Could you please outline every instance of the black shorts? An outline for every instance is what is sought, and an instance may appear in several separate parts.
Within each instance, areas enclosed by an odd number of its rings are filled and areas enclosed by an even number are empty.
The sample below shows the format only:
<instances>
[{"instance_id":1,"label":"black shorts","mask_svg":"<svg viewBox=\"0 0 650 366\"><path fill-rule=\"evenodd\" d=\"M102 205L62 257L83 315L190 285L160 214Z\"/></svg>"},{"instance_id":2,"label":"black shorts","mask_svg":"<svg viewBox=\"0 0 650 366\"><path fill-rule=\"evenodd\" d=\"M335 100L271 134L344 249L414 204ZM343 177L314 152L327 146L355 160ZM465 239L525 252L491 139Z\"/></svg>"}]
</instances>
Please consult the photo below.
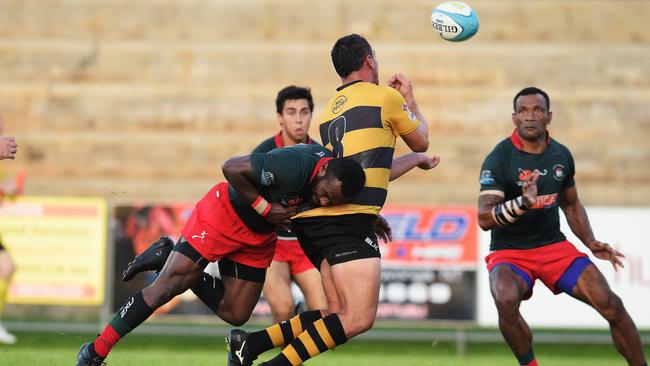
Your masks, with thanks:
<instances>
[{"instance_id":1,"label":"black shorts","mask_svg":"<svg viewBox=\"0 0 650 366\"><path fill-rule=\"evenodd\" d=\"M300 218L292 220L293 228L303 250L314 266L319 269L323 259L327 259L328 263L333 266L337 264L360 259L381 257L379 249L377 236L374 232L374 225L377 219L376 215L366 214L352 214L348 215Z\"/></svg>"}]
</instances>

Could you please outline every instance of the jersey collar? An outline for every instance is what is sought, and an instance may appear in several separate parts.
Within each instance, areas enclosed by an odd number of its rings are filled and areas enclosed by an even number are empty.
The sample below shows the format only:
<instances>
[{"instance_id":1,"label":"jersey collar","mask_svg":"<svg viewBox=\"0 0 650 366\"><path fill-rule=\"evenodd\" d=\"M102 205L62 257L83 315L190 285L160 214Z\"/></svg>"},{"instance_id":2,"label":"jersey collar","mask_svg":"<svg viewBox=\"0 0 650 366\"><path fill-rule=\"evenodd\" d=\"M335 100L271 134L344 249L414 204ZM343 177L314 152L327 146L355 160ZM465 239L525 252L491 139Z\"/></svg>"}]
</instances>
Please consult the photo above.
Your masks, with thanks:
<instances>
[{"instance_id":1,"label":"jersey collar","mask_svg":"<svg viewBox=\"0 0 650 366\"><path fill-rule=\"evenodd\" d=\"M514 129L510 137L510 139L515 148L516 148L521 151L523 148L523 143L519 135L517 134L516 129ZM546 135L546 143L550 145L550 134L547 130Z\"/></svg>"},{"instance_id":2,"label":"jersey collar","mask_svg":"<svg viewBox=\"0 0 650 366\"><path fill-rule=\"evenodd\" d=\"M317 163L315 167L312 172L311 177L310 175L309 182L311 183L317 175L318 171L323 164L333 159L332 157L324 157L326 158L321 158Z\"/></svg>"},{"instance_id":3,"label":"jersey collar","mask_svg":"<svg viewBox=\"0 0 650 366\"><path fill-rule=\"evenodd\" d=\"M282 137L282 131L281 131L275 135L274 138L274 142L277 148L285 147ZM308 134L305 143L308 144L312 144L313 142L309 136Z\"/></svg>"},{"instance_id":4,"label":"jersey collar","mask_svg":"<svg viewBox=\"0 0 650 366\"><path fill-rule=\"evenodd\" d=\"M340 91L345 88L352 85L364 81L360 79L359 80L355 80L348 83L344 84L340 86L335 90Z\"/></svg>"}]
</instances>

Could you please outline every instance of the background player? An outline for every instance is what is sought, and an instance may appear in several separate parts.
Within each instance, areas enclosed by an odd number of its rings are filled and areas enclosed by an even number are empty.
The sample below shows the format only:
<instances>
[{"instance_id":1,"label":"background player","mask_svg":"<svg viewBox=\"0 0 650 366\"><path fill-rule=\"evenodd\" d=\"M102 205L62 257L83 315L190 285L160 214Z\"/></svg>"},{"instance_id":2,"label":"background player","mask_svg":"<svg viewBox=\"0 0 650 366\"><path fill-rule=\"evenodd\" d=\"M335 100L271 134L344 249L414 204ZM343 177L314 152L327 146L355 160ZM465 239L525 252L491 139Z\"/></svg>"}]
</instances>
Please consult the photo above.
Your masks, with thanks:
<instances>
[{"instance_id":1,"label":"background player","mask_svg":"<svg viewBox=\"0 0 650 366\"><path fill-rule=\"evenodd\" d=\"M518 92L513 101L514 112L512 118L515 128L511 136L499 143L486 158L480 173L481 191L479 197L478 220L482 229L491 231L491 254L486 257L491 290L498 312L500 330L521 365L537 365L532 348L532 333L519 311L521 301L530 298L535 280L539 279L554 293L564 292L588 304L598 311L609 323L614 344L630 365L646 365L638 331L619 297L612 292L605 278L585 254L578 251L560 231L558 206L562 208L572 231L597 258L610 261L616 270L622 264L619 258L624 256L609 245L595 239L584 207L578 198L574 177L575 171L573 158L569 150L550 137L547 128L552 118L549 96L539 88L529 87Z\"/></svg>"},{"instance_id":2,"label":"background player","mask_svg":"<svg viewBox=\"0 0 650 366\"><path fill-rule=\"evenodd\" d=\"M269 304L272 312L274 323L291 318L298 310L300 304L295 304L291 289L291 283L292 277L304 295L306 304L308 309L316 309L325 308L327 304L319 273L304 253L290 227L279 227L277 231L278 239L272 263L268 269L263 290L264 297ZM265 140L253 150L253 153L264 153L276 148L295 145L301 143L311 144L316 142L311 139L308 134L314 106L312 95L308 88L297 87L292 85L284 88L278 92L275 102L277 117L281 130L275 135Z\"/></svg>"}]
</instances>

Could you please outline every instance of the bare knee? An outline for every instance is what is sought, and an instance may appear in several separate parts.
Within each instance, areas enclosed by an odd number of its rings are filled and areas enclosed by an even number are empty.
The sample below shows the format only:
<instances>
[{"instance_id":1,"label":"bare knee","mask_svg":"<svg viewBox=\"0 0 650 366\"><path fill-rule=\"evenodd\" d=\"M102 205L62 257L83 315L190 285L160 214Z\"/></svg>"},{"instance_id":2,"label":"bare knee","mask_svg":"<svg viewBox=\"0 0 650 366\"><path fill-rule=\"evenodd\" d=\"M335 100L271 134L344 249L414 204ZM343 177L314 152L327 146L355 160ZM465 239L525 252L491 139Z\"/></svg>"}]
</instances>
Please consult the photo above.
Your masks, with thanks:
<instances>
[{"instance_id":1,"label":"bare knee","mask_svg":"<svg viewBox=\"0 0 650 366\"><path fill-rule=\"evenodd\" d=\"M614 293L610 293L603 301L595 303L594 306L605 319L609 321L614 321L621 318L625 312L625 309L621 299L616 295Z\"/></svg>"},{"instance_id":2,"label":"bare knee","mask_svg":"<svg viewBox=\"0 0 650 366\"><path fill-rule=\"evenodd\" d=\"M347 337L352 337L365 332L370 329L371 329L374 324L375 320L375 316L374 312L355 312L354 314L348 313L339 313L339 317L340 319Z\"/></svg>"},{"instance_id":3,"label":"bare knee","mask_svg":"<svg viewBox=\"0 0 650 366\"><path fill-rule=\"evenodd\" d=\"M515 291L501 290L499 291L495 291L493 295L496 307L498 312L500 316L508 316L517 313L518 311L521 300L520 296Z\"/></svg>"},{"instance_id":4,"label":"bare knee","mask_svg":"<svg viewBox=\"0 0 650 366\"><path fill-rule=\"evenodd\" d=\"M223 311L220 307L218 316L229 324L233 326L241 326L245 324L250 318L252 312L241 311L243 310Z\"/></svg>"}]
</instances>

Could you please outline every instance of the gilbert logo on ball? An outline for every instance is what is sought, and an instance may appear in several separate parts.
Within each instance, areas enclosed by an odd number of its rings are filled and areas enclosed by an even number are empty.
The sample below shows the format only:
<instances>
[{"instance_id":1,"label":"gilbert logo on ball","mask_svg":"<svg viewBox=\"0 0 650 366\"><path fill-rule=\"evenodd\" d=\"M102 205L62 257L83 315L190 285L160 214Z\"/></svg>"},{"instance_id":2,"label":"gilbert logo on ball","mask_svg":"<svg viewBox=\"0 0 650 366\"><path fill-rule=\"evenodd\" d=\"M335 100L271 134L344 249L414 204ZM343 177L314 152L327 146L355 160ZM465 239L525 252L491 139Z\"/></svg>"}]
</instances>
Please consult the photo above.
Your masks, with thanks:
<instances>
[{"instance_id":1,"label":"gilbert logo on ball","mask_svg":"<svg viewBox=\"0 0 650 366\"><path fill-rule=\"evenodd\" d=\"M433 30L443 39L449 41L457 42L466 40L475 35L479 27L479 21L476 12L468 5L460 1L448 1L438 5L432 12L431 19Z\"/></svg>"}]
</instances>

